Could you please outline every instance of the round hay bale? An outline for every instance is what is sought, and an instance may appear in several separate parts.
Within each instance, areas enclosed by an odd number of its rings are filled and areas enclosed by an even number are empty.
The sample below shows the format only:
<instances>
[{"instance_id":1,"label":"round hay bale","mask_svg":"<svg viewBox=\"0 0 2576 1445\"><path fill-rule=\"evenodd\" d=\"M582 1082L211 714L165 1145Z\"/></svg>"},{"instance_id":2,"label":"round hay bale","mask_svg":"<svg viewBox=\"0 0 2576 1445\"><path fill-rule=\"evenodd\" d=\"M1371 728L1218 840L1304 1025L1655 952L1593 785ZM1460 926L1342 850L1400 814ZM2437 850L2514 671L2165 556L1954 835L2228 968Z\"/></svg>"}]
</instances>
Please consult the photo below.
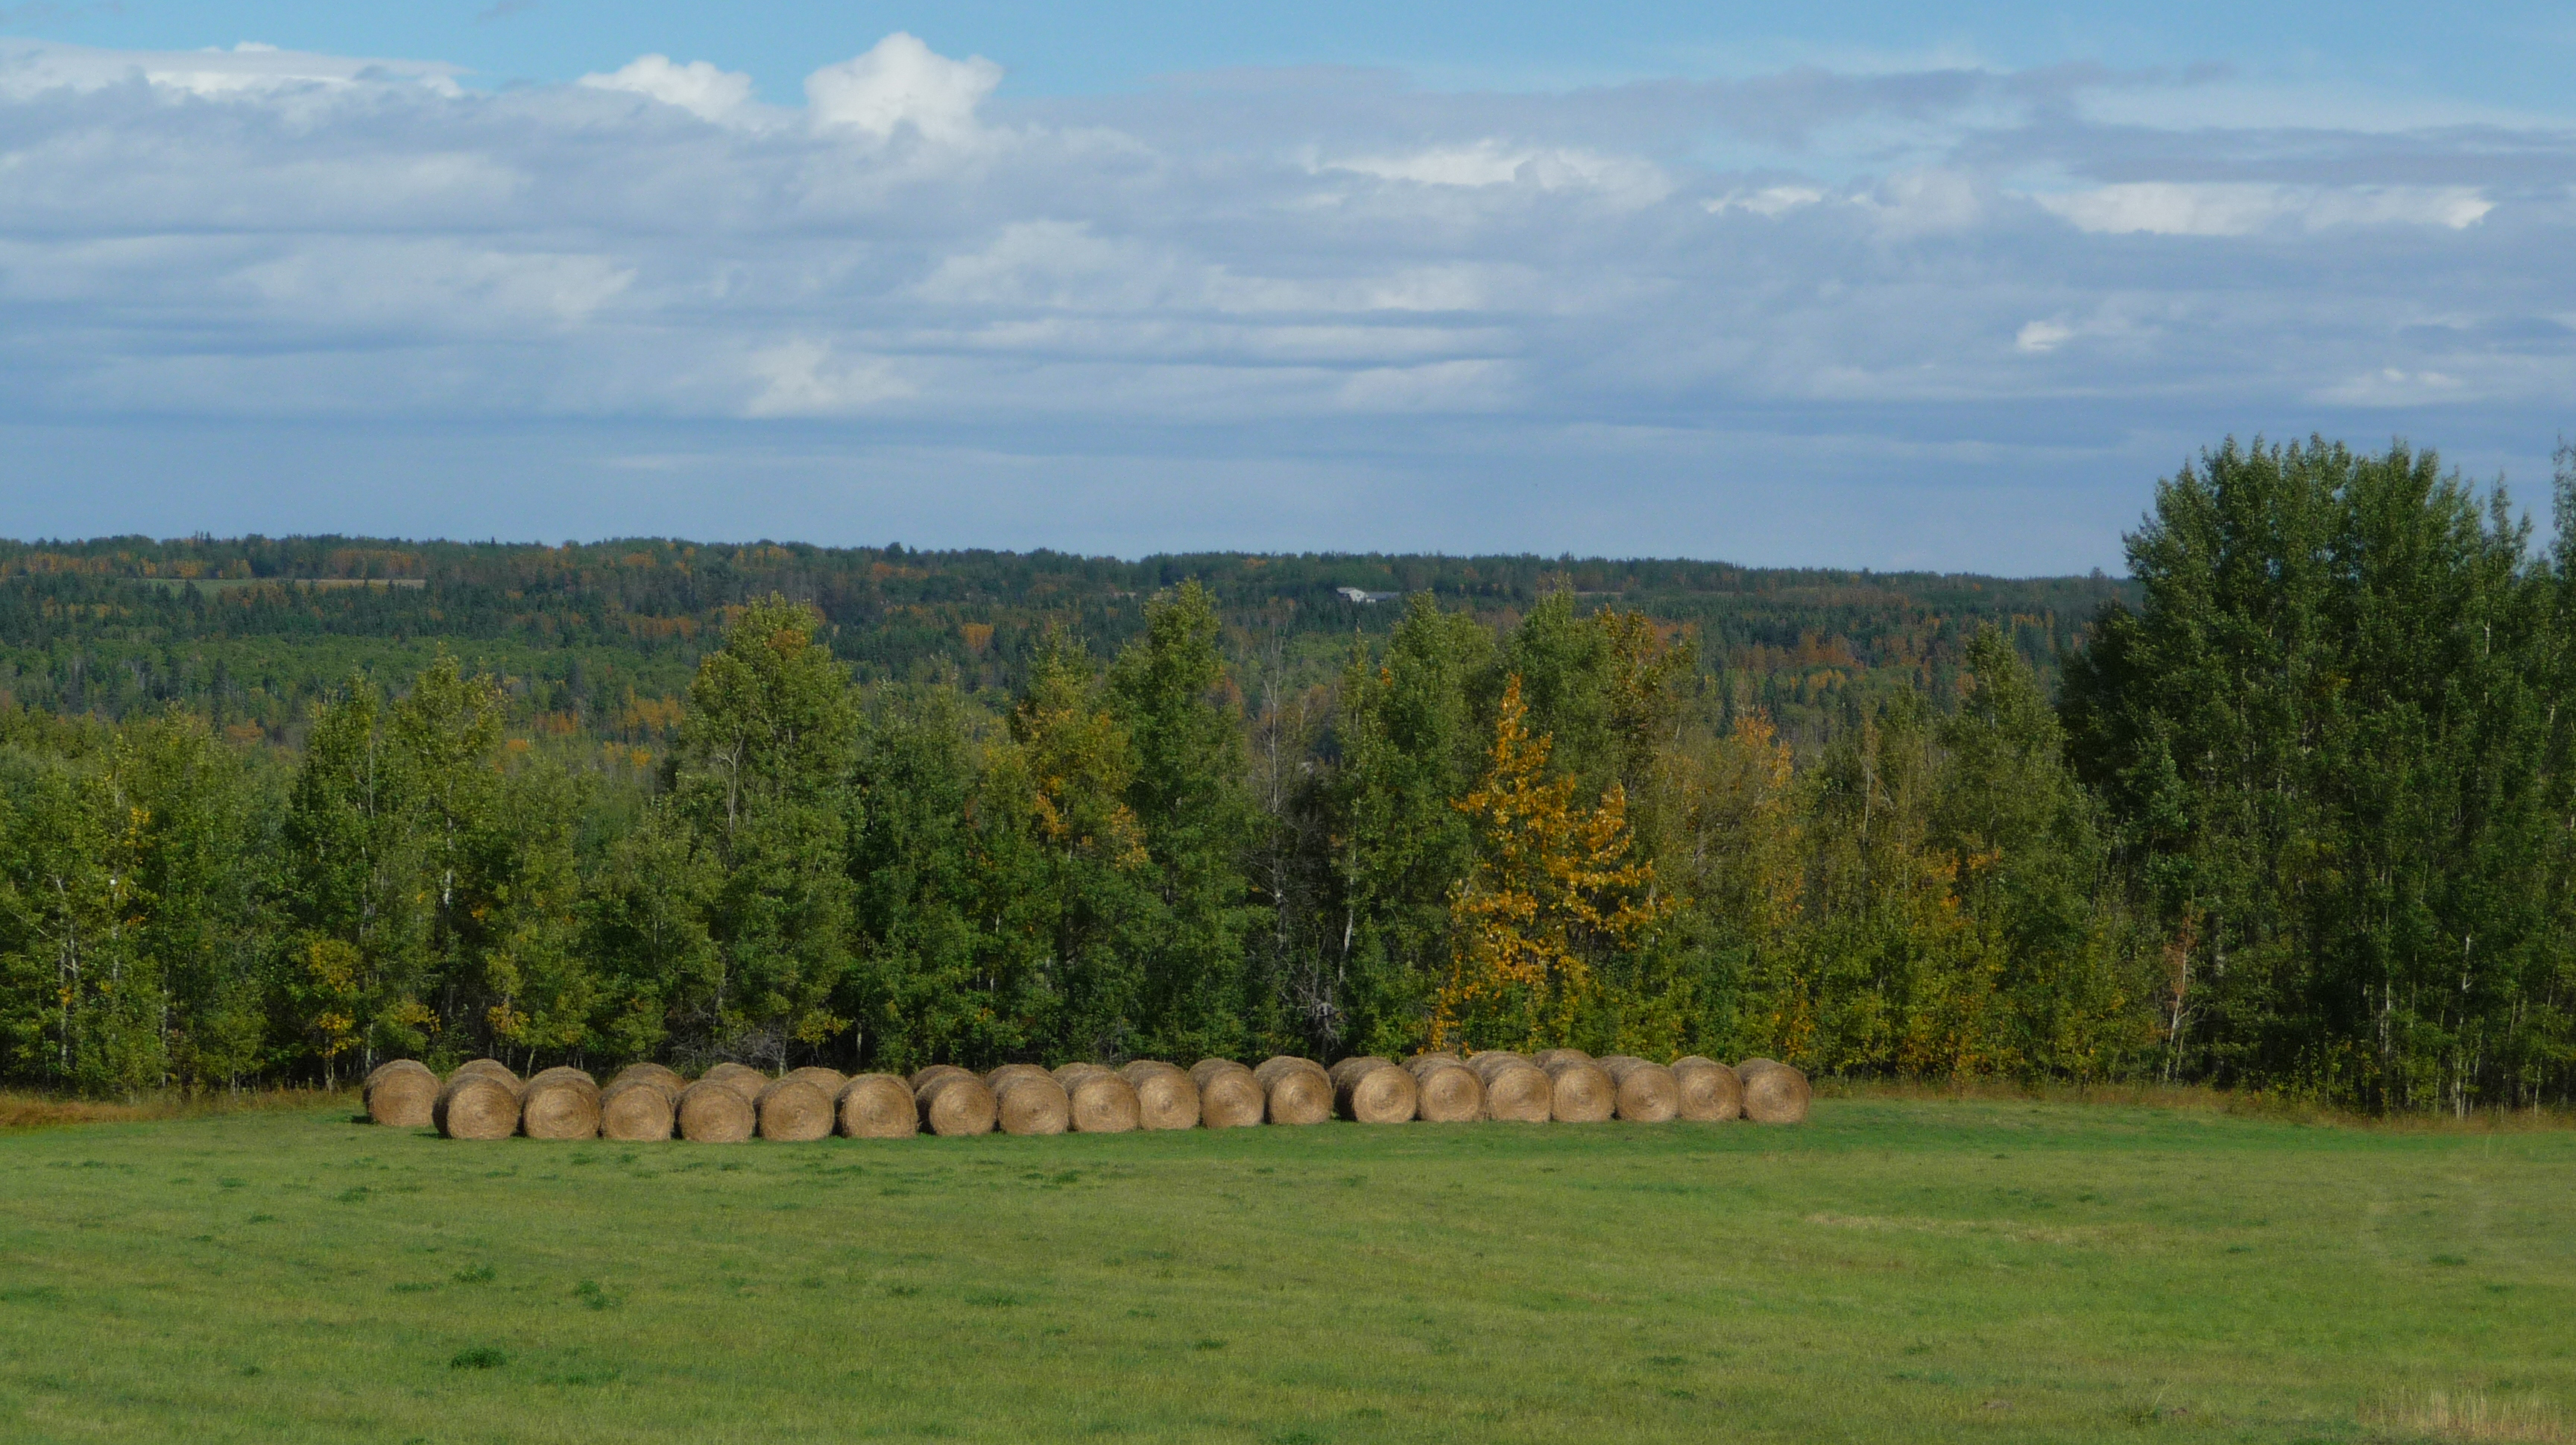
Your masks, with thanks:
<instances>
[{"instance_id":1,"label":"round hay bale","mask_svg":"<svg viewBox=\"0 0 2576 1445\"><path fill-rule=\"evenodd\" d=\"M994 1131L998 1114L996 1096L981 1080L961 1069L952 1069L945 1073L922 1072L931 1076L916 1089L916 1104L922 1127L941 1137L981 1135Z\"/></svg>"},{"instance_id":2,"label":"round hay bale","mask_svg":"<svg viewBox=\"0 0 2576 1445\"><path fill-rule=\"evenodd\" d=\"M1648 1062L1636 1056L1621 1054L1596 1056L1593 1061L1607 1072L1611 1072L1615 1064L1626 1063Z\"/></svg>"},{"instance_id":3,"label":"round hay bale","mask_svg":"<svg viewBox=\"0 0 2576 1445\"><path fill-rule=\"evenodd\" d=\"M674 1134L677 1095L658 1078L648 1075L629 1077L622 1073L600 1094L598 1131L601 1138L625 1142L669 1140Z\"/></svg>"},{"instance_id":4,"label":"round hay bale","mask_svg":"<svg viewBox=\"0 0 2576 1445\"><path fill-rule=\"evenodd\" d=\"M1607 1074L1588 1059L1560 1058L1544 1070L1551 1082L1551 1119L1563 1123L1595 1123L1610 1120L1616 1107L1616 1088Z\"/></svg>"},{"instance_id":5,"label":"round hay bale","mask_svg":"<svg viewBox=\"0 0 2576 1445\"><path fill-rule=\"evenodd\" d=\"M1207 1079L1217 1072L1232 1071L1250 1072L1249 1068L1233 1060L1207 1058L1199 1061L1188 1070L1194 1082L1204 1087Z\"/></svg>"},{"instance_id":6,"label":"round hay bale","mask_svg":"<svg viewBox=\"0 0 2576 1445\"><path fill-rule=\"evenodd\" d=\"M661 1064L647 1061L630 1064L619 1070L612 1078L608 1087L631 1081L654 1083L668 1091L675 1100L678 1094L686 1088L688 1081L675 1071Z\"/></svg>"},{"instance_id":7,"label":"round hay bale","mask_svg":"<svg viewBox=\"0 0 2576 1445\"><path fill-rule=\"evenodd\" d=\"M1467 1067L1478 1076L1484 1088L1485 1118L1501 1121L1543 1123L1552 1117L1554 1087L1548 1075L1517 1053L1501 1050L1477 1052L1468 1058Z\"/></svg>"},{"instance_id":8,"label":"round hay bale","mask_svg":"<svg viewBox=\"0 0 2576 1445\"><path fill-rule=\"evenodd\" d=\"M481 1140L504 1139L516 1133L519 1122L519 1095L515 1086L488 1072L459 1070L442 1088L433 1104L433 1123L444 1138Z\"/></svg>"},{"instance_id":9,"label":"round hay bale","mask_svg":"<svg viewBox=\"0 0 2576 1445\"><path fill-rule=\"evenodd\" d=\"M1331 1079L1322 1066L1309 1059L1292 1056L1273 1056L1254 1069L1254 1076L1265 1094L1267 1122L1274 1125L1306 1125L1324 1122L1332 1117L1335 1091Z\"/></svg>"},{"instance_id":10,"label":"round hay bale","mask_svg":"<svg viewBox=\"0 0 2576 1445\"><path fill-rule=\"evenodd\" d=\"M1418 1073L1423 1065L1442 1063L1464 1067L1465 1058L1455 1051L1448 1050L1417 1052L1404 1060L1404 1066L1413 1069Z\"/></svg>"},{"instance_id":11,"label":"round hay bale","mask_svg":"<svg viewBox=\"0 0 2576 1445\"><path fill-rule=\"evenodd\" d=\"M753 1100L727 1081L715 1078L702 1078L683 1091L677 1105L676 1129L680 1137L694 1142L719 1143L739 1143L751 1138L758 1122Z\"/></svg>"},{"instance_id":12,"label":"round hay bale","mask_svg":"<svg viewBox=\"0 0 2576 1445\"><path fill-rule=\"evenodd\" d=\"M918 1134L921 1119L913 1092L904 1079L885 1073L862 1074L848 1081L837 1097L837 1127L844 1137L873 1139L910 1138Z\"/></svg>"},{"instance_id":13,"label":"round hay bale","mask_svg":"<svg viewBox=\"0 0 2576 1445\"><path fill-rule=\"evenodd\" d=\"M1590 1055L1578 1049L1558 1047L1540 1051L1530 1057L1530 1062L1544 1070L1559 1062L1570 1061L1591 1063L1596 1062Z\"/></svg>"},{"instance_id":14,"label":"round hay bale","mask_svg":"<svg viewBox=\"0 0 2576 1445\"><path fill-rule=\"evenodd\" d=\"M1327 1067L1326 1073L1339 1089L1348 1079L1378 1068L1394 1067L1392 1061L1382 1056L1348 1056Z\"/></svg>"},{"instance_id":15,"label":"round hay bale","mask_svg":"<svg viewBox=\"0 0 2576 1445\"><path fill-rule=\"evenodd\" d=\"M1343 1118L1363 1124L1411 1123L1419 1109L1419 1084L1413 1073L1381 1057L1364 1056L1340 1061L1328 1073L1334 1084L1336 1108Z\"/></svg>"},{"instance_id":16,"label":"round hay bale","mask_svg":"<svg viewBox=\"0 0 2576 1445\"><path fill-rule=\"evenodd\" d=\"M1193 1066L1189 1073L1199 1093L1201 1124L1210 1129L1262 1125L1266 1110L1266 1094L1250 1069L1231 1060L1207 1059Z\"/></svg>"},{"instance_id":17,"label":"round hay bale","mask_svg":"<svg viewBox=\"0 0 2576 1445\"><path fill-rule=\"evenodd\" d=\"M1743 1088L1736 1070L1703 1056L1684 1056L1671 1066L1678 1088L1678 1116L1684 1121L1717 1122L1737 1120L1742 1114Z\"/></svg>"},{"instance_id":18,"label":"round hay bale","mask_svg":"<svg viewBox=\"0 0 2576 1445\"><path fill-rule=\"evenodd\" d=\"M970 1072L958 1066L945 1064L935 1064L916 1071L908 1076L907 1082L917 1096L923 1088L937 1079L954 1076L974 1077Z\"/></svg>"},{"instance_id":19,"label":"round hay bale","mask_svg":"<svg viewBox=\"0 0 2576 1445\"><path fill-rule=\"evenodd\" d=\"M475 1059L460 1065L449 1076L450 1081L461 1074L478 1073L497 1078L516 1090L522 1082L519 1076L505 1065L489 1057Z\"/></svg>"},{"instance_id":20,"label":"round hay bale","mask_svg":"<svg viewBox=\"0 0 2576 1445\"><path fill-rule=\"evenodd\" d=\"M1096 1073L1115 1072L1099 1064L1086 1061L1074 1061L1059 1065L1050 1070L1050 1075L1061 1085L1070 1090L1075 1079Z\"/></svg>"},{"instance_id":21,"label":"round hay bale","mask_svg":"<svg viewBox=\"0 0 2576 1445\"><path fill-rule=\"evenodd\" d=\"M521 1131L531 1139L567 1140L597 1138L600 1126L600 1090L587 1071L561 1067L544 1070L531 1078L521 1092Z\"/></svg>"},{"instance_id":22,"label":"round hay bale","mask_svg":"<svg viewBox=\"0 0 2576 1445\"><path fill-rule=\"evenodd\" d=\"M558 1065L540 1071L530 1076L522 1090L541 1081L572 1081L595 1091L598 1087L595 1077L585 1070L574 1066Z\"/></svg>"},{"instance_id":23,"label":"round hay bale","mask_svg":"<svg viewBox=\"0 0 2576 1445\"><path fill-rule=\"evenodd\" d=\"M790 1071L783 1077L803 1079L819 1088L828 1100L837 1100L840 1093L849 1081L849 1077L834 1069L822 1066L805 1066Z\"/></svg>"},{"instance_id":24,"label":"round hay bale","mask_svg":"<svg viewBox=\"0 0 2576 1445\"><path fill-rule=\"evenodd\" d=\"M1793 1124L1805 1121L1813 1095L1808 1079L1798 1069L1772 1060L1757 1058L1739 1064L1736 1071L1742 1086L1742 1114L1746 1119L1763 1124Z\"/></svg>"},{"instance_id":25,"label":"round hay bale","mask_svg":"<svg viewBox=\"0 0 2576 1445\"><path fill-rule=\"evenodd\" d=\"M736 1062L721 1062L709 1068L701 1075L700 1082L721 1084L733 1088L742 1095L747 1103L755 1100L771 1081L770 1077L756 1069Z\"/></svg>"},{"instance_id":26,"label":"round hay bale","mask_svg":"<svg viewBox=\"0 0 2576 1445\"><path fill-rule=\"evenodd\" d=\"M383 1064L368 1074L362 1095L369 1120L379 1125L417 1129L431 1124L442 1085L435 1073L416 1060L402 1059Z\"/></svg>"},{"instance_id":27,"label":"round hay bale","mask_svg":"<svg viewBox=\"0 0 2576 1445\"><path fill-rule=\"evenodd\" d=\"M1416 1081L1418 1094L1417 1117L1427 1123L1469 1122L1483 1117L1485 1109L1485 1088L1477 1074L1448 1056L1418 1056L1408 1063Z\"/></svg>"},{"instance_id":28,"label":"round hay bale","mask_svg":"<svg viewBox=\"0 0 2576 1445\"><path fill-rule=\"evenodd\" d=\"M1068 1065L1057 1073L1071 1082L1061 1084L1069 1097L1071 1129L1083 1133L1116 1133L1136 1131L1141 1121L1141 1103L1136 1090L1121 1076L1094 1065Z\"/></svg>"},{"instance_id":29,"label":"round hay bale","mask_svg":"<svg viewBox=\"0 0 2576 1445\"><path fill-rule=\"evenodd\" d=\"M810 1079L789 1076L770 1083L755 1100L758 1134L762 1139L777 1142L806 1142L829 1137L835 1125L835 1098Z\"/></svg>"},{"instance_id":30,"label":"round hay bale","mask_svg":"<svg viewBox=\"0 0 2576 1445\"><path fill-rule=\"evenodd\" d=\"M1060 1135L1069 1130L1071 1107L1067 1093L1048 1071L1027 1064L996 1069L987 1082L997 1107L997 1124L1003 1133L1015 1135Z\"/></svg>"},{"instance_id":31,"label":"round hay bale","mask_svg":"<svg viewBox=\"0 0 2576 1445\"><path fill-rule=\"evenodd\" d=\"M1602 1065L1615 1086L1614 1114L1621 1121L1639 1123L1667 1123L1677 1116L1679 1104L1679 1085L1670 1069L1641 1059L1623 1056Z\"/></svg>"},{"instance_id":32,"label":"round hay bale","mask_svg":"<svg viewBox=\"0 0 2576 1445\"><path fill-rule=\"evenodd\" d=\"M1201 1120L1201 1101L1199 1087L1189 1074L1167 1062L1140 1059L1125 1066L1118 1073L1136 1093L1139 1107L1139 1127L1148 1131L1187 1129L1197 1127Z\"/></svg>"}]
</instances>

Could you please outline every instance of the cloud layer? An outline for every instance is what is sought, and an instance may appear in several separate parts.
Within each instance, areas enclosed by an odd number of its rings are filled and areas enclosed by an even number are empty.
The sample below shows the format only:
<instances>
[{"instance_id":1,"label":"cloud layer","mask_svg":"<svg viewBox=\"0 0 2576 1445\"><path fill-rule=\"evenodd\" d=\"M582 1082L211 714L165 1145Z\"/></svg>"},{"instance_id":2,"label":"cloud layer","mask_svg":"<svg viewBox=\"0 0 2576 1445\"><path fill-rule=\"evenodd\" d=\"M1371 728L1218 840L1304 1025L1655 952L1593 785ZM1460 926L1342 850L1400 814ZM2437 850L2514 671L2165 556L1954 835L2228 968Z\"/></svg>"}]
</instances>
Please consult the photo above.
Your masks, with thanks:
<instances>
[{"instance_id":1,"label":"cloud layer","mask_svg":"<svg viewBox=\"0 0 2576 1445\"><path fill-rule=\"evenodd\" d=\"M2400 432L2527 473L2576 397L2576 129L2524 116L2449 116L2439 124L2210 124L2210 115L2268 113L2224 76L1958 70L1651 82L1548 95L1426 93L1370 71L1189 76L1147 95L1003 104L1001 66L898 35L807 78L801 104L763 103L747 77L657 53L572 85L473 92L446 66L257 50L152 55L0 41L0 418L27 475L0 531L377 526L465 533L666 531L1080 546L1498 546L2028 570L2116 562L2116 532L2186 449L2231 430ZM371 453L407 456L333 492L311 458ZM213 488L135 473L195 462Z\"/></svg>"}]
</instances>

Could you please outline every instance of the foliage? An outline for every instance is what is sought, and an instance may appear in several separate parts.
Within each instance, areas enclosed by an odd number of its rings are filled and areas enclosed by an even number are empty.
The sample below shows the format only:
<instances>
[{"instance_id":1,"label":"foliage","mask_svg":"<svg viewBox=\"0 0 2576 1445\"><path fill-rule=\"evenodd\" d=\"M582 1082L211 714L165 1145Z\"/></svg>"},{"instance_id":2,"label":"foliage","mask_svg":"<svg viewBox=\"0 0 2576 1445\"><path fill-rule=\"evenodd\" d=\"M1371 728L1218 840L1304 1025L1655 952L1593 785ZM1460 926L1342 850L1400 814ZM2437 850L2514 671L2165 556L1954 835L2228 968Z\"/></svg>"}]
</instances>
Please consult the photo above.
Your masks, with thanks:
<instances>
[{"instance_id":1,"label":"foliage","mask_svg":"<svg viewBox=\"0 0 2576 1445\"><path fill-rule=\"evenodd\" d=\"M1781 578L1684 564L1476 565L1444 559L1204 559L1205 577L1063 557L789 549L328 549L265 543L207 573L207 544L0 551L0 586L59 587L32 627L59 642L145 594L161 624L215 632L296 617L343 641L424 620L424 599L460 601L460 648L553 627L555 683L495 674L433 637L414 669L354 668L314 695L293 727L242 725L182 698L110 719L0 702L0 1078L95 1094L349 1078L390 1054L608 1066L639 1057L910 1070L930 1062L1408 1051L1431 1041L1783 1058L1819 1074L1950 1079L2219 1081L2396 1111L2565 1100L2576 1087L2576 952L2569 949L2576 716L2554 706L2576 681L2576 452L2564 459L2557 548L2539 557L2500 492L2481 499L2424 453L2226 445L2167 483L2087 638L1971 604L1911 631L1798 640L1795 662L1844 679L1790 698L1710 604ZM896 677L865 629L957 627L966 651L913 650ZM1339 578L1423 582L1399 609L1318 600ZM673 676L659 693L605 649L610 614ZM1642 605L1587 603L1584 583L1618 583ZM792 572L806 601L744 589Z\"/></svg>"},{"instance_id":2,"label":"foliage","mask_svg":"<svg viewBox=\"0 0 2576 1445\"><path fill-rule=\"evenodd\" d=\"M1674 910L1671 897L1653 893L1654 863L1632 857L1624 789L1614 781L1595 807L1576 806L1577 776L1544 777L1551 742L1531 736L1518 673L1510 675L1498 705L1490 772L1480 785L1453 805L1476 823L1480 846L1474 871L1451 886L1452 960L1432 1017L1431 1047L1528 1048L1585 1037L1604 1003L1603 956L1638 951L1651 929Z\"/></svg>"}]
</instances>

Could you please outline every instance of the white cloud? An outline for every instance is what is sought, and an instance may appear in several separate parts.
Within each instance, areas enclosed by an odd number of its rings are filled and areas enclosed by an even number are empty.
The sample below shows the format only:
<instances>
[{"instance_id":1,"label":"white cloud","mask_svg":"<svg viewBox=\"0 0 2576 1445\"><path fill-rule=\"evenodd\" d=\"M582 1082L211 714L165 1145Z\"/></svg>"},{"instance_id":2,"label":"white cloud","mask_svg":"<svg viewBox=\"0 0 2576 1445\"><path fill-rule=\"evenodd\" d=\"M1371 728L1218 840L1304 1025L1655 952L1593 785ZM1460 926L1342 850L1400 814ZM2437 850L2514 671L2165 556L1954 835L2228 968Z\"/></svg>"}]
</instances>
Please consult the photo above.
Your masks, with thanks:
<instances>
[{"instance_id":1,"label":"white cloud","mask_svg":"<svg viewBox=\"0 0 2576 1445\"><path fill-rule=\"evenodd\" d=\"M1826 193L1814 187L1795 185L1776 185L1755 190L1736 190L1704 202L1704 208L1715 215L1738 210L1771 218L1823 202Z\"/></svg>"},{"instance_id":2,"label":"white cloud","mask_svg":"<svg viewBox=\"0 0 2576 1445\"><path fill-rule=\"evenodd\" d=\"M2399 407L2472 400L2463 379L2437 371L2387 367L2344 378L2315 392L2316 399L2334 405L2373 408Z\"/></svg>"},{"instance_id":3,"label":"white cloud","mask_svg":"<svg viewBox=\"0 0 2576 1445\"><path fill-rule=\"evenodd\" d=\"M2231 182L2135 182L2033 196L2040 205L2086 232L2239 237L2282 226L2310 233L2332 227L2407 224L2463 229L2483 219L2494 207L2478 188L2462 186L2395 186L2333 187Z\"/></svg>"},{"instance_id":4,"label":"white cloud","mask_svg":"<svg viewBox=\"0 0 2576 1445\"><path fill-rule=\"evenodd\" d=\"M586 87L637 94L687 111L709 121L722 122L739 114L750 102L754 87L749 75L724 71L705 60L676 65L664 54L646 54L613 72L584 75L577 83Z\"/></svg>"},{"instance_id":5,"label":"white cloud","mask_svg":"<svg viewBox=\"0 0 2576 1445\"><path fill-rule=\"evenodd\" d=\"M978 132L977 108L1002 80L1002 67L978 55L959 62L939 55L911 34L896 31L863 55L816 71L804 82L812 119L818 127L855 130L886 140L907 125L931 142L952 144L972 140Z\"/></svg>"},{"instance_id":6,"label":"white cloud","mask_svg":"<svg viewBox=\"0 0 2576 1445\"><path fill-rule=\"evenodd\" d=\"M361 432L383 420L513 455L494 419L583 427L614 455L731 455L892 434L1001 488L1145 453L1204 479L1208 514L1271 517L1240 483L1352 468L1344 544L1371 545L1415 478L1454 479L1431 518L1518 516L1492 497L1530 498L1525 545L1550 551L1601 491L1653 474L1671 505L1624 505L1639 550L1733 550L1728 521L1836 466L1885 504L1869 525L1909 546L1921 476L2124 488L2102 536L2134 517L2141 478L2230 429L2430 432L2406 408L2554 437L2576 386L2574 138L2562 130L2373 132L2091 127L2056 76L1812 73L1543 94L1453 94L1296 72L1129 96L1004 100L997 67L897 35L812 77L805 106L762 106L744 76L654 55L572 85L458 91L440 66L250 50L144 55L0 41L0 425L151 435L159 417L318 418ZM12 451L128 496L95 447ZM738 488L692 486L716 524L733 526ZM18 491L0 489L0 532L32 529ZM1716 439L1755 433L1765 468L1748 470ZM549 496L562 471L529 467L523 490ZM2180 248L2121 239L2154 233L2207 238ZM1848 556L1819 518L1815 556Z\"/></svg>"},{"instance_id":7,"label":"white cloud","mask_svg":"<svg viewBox=\"0 0 2576 1445\"><path fill-rule=\"evenodd\" d=\"M38 41L0 40L0 98L25 99L53 90L92 91L139 80L154 88L208 98L265 99L295 89L350 87L364 83L419 85L448 96L459 92L454 80L463 68L444 63L343 57L284 50L255 42L243 42L228 50L168 51L117 51Z\"/></svg>"},{"instance_id":8,"label":"white cloud","mask_svg":"<svg viewBox=\"0 0 2576 1445\"><path fill-rule=\"evenodd\" d=\"M886 359L874 357L841 358L828 343L799 338L752 352L747 370L758 388L742 409L743 416L757 418L846 416L912 395L915 391Z\"/></svg>"},{"instance_id":9,"label":"white cloud","mask_svg":"<svg viewBox=\"0 0 2576 1445\"><path fill-rule=\"evenodd\" d=\"M1969 229L1982 219L1985 207L1975 178L1956 170L1923 169L1892 176L1872 190L1855 197L1855 204L1872 217L1884 232L1904 238Z\"/></svg>"},{"instance_id":10,"label":"white cloud","mask_svg":"<svg viewBox=\"0 0 2576 1445\"><path fill-rule=\"evenodd\" d=\"M1318 163L1320 168L1373 176L1380 179L1451 188L1526 187L1542 191L1581 190L1597 192L1633 204L1651 204L1668 196L1673 186L1660 168L1650 162L1581 148L1514 146L1493 137L1465 145L1440 145L1404 151L1352 156Z\"/></svg>"},{"instance_id":11,"label":"white cloud","mask_svg":"<svg viewBox=\"0 0 2576 1445\"><path fill-rule=\"evenodd\" d=\"M2027 353L2044 354L2053 351L2077 334L2073 328L2054 320L2034 320L2023 325L2016 334L2015 343L2017 349Z\"/></svg>"}]
</instances>

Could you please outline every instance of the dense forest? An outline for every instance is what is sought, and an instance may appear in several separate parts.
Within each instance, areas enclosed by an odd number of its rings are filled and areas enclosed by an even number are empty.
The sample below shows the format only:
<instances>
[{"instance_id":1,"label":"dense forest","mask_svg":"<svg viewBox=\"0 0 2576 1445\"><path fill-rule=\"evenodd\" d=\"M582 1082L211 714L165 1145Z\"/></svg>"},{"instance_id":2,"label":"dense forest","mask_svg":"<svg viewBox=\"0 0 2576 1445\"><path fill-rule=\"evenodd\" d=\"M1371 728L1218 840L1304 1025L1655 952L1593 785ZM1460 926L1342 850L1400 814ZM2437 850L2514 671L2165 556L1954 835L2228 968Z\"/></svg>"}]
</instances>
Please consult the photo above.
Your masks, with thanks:
<instances>
[{"instance_id":1,"label":"dense forest","mask_svg":"<svg viewBox=\"0 0 2576 1445\"><path fill-rule=\"evenodd\" d=\"M349 1078L385 1056L862 1066L1571 1043L1599 1050L1779 1055L1825 1075L2211 1081L2391 1110L2537 1106L2576 1089L2576 954L2569 931L2576 720L2559 714L2576 658L2576 458L2563 458L2556 545L2424 454L2313 443L2221 447L2158 486L2123 579L2009 580L1532 558L1198 556L1144 559L632 542L560 548L307 539L0 545L0 1077L93 1092Z\"/></svg>"}]
</instances>

